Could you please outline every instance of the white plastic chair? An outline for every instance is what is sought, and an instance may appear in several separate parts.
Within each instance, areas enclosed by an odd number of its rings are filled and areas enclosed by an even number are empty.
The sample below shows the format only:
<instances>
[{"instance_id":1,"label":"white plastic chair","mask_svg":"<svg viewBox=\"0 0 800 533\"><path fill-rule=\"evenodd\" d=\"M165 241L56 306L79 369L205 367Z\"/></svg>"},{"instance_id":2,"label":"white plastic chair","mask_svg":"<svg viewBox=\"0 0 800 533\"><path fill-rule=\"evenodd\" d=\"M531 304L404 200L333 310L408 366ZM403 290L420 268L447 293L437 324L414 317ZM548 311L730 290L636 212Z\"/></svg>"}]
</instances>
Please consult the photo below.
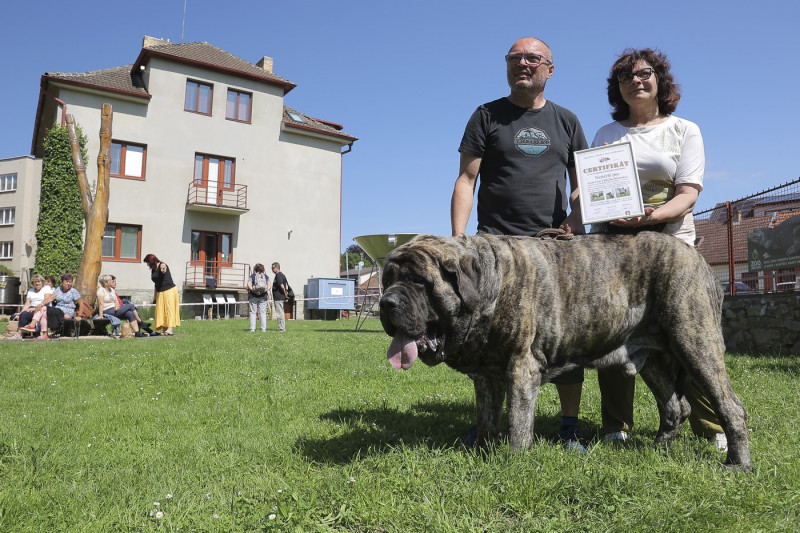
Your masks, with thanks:
<instances>
[{"instance_id":1,"label":"white plastic chair","mask_svg":"<svg viewBox=\"0 0 800 533\"><path fill-rule=\"evenodd\" d=\"M220 310L221 310L223 305L225 308L225 317L227 320L228 316L228 306L224 295L222 294L215 294L214 297L218 305ZM222 314L218 313L218 316Z\"/></svg>"},{"instance_id":2,"label":"white plastic chair","mask_svg":"<svg viewBox=\"0 0 800 533\"><path fill-rule=\"evenodd\" d=\"M230 305L232 310L231 316L235 318L236 316L236 306L237 302L236 298L234 294L226 294L226 302Z\"/></svg>"},{"instance_id":3,"label":"white plastic chair","mask_svg":"<svg viewBox=\"0 0 800 533\"><path fill-rule=\"evenodd\" d=\"M211 308L212 305L213 307L213 302L212 298L210 294L204 294L202 295L203 299L203 304L202 319L204 320L208 318L208 315L206 314L206 310Z\"/></svg>"}]
</instances>

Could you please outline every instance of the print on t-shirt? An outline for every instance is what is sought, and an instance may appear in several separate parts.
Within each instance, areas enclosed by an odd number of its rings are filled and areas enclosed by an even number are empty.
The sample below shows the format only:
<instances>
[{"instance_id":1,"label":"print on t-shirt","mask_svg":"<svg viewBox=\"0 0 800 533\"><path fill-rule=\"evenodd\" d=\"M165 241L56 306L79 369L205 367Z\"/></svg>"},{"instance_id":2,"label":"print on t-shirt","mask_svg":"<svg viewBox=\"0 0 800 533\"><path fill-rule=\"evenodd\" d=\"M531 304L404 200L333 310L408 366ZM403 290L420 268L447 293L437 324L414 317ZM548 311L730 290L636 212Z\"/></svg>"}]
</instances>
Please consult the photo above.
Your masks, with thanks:
<instances>
[{"instance_id":1,"label":"print on t-shirt","mask_svg":"<svg viewBox=\"0 0 800 533\"><path fill-rule=\"evenodd\" d=\"M516 148L526 155L534 156L538 156L547 151L550 146L550 139L545 132L537 128L523 128L515 136L514 140Z\"/></svg>"}]
</instances>

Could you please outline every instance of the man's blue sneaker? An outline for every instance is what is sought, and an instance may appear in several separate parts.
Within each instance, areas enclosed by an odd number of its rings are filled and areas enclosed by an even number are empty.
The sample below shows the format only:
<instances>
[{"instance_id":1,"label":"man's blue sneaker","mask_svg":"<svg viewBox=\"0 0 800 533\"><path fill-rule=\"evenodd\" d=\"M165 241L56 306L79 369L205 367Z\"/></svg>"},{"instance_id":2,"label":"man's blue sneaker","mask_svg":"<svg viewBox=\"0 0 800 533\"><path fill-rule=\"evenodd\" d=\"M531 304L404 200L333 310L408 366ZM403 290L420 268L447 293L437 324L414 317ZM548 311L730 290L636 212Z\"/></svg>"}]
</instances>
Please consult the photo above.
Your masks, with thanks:
<instances>
[{"instance_id":1,"label":"man's blue sneaker","mask_svg":"<svg viewBox=\"0 0 800 533\"><path fill-rule=\"evenodd\" d=\"M583 438L579 428L574 426L562 426L557 436L558 440L568 451L583 454L588 452L584 444Z\"/></svg>"}]
</instances>

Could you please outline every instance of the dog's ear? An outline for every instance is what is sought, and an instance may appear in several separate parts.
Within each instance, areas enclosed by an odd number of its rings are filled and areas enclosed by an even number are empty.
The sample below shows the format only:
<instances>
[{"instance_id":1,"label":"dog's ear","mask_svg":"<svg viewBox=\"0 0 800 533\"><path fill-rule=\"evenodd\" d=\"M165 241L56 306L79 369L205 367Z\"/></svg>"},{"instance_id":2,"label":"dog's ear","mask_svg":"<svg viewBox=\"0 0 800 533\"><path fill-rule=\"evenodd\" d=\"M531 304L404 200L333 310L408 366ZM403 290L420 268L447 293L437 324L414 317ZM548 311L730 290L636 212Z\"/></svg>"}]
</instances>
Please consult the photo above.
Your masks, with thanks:
<instances>
[{"instance_id":1,"label":"dog's ear","mask_svg":"<svg viewBox=\"0 0 800 533\"><path fill-rule=\"evenodd\" d=\"M455 286L465 308L470 312L475 310L478 306L480 302L480 296L478 290L480 275L480 266L476 253L469 252L462 255L458 263L453 259L447 259L442 265L443 269L454 276L456 280Z\"/></svg>"}]
</instances>

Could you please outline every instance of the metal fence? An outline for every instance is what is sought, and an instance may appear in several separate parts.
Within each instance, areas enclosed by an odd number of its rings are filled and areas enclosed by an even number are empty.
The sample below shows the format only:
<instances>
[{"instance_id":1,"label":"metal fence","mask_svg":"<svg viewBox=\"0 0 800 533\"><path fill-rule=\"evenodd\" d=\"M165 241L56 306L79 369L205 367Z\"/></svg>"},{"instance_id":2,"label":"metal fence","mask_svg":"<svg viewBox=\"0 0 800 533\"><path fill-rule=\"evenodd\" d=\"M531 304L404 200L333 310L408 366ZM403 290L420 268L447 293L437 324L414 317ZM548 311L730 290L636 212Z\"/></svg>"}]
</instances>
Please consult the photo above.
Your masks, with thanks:
<instances>
[{"instance_id":1,"label":"metal fence","mask_svg":"<svg viewBox=\"0 0 800 533\"><path fill-rule=\"evenodd\" d=\"M694 213L694 219L697 232L697 248L714 270L722 282L727 294L760 293L795 290L800 290L800 179L773 188L738 200L718 204L712 209Z\"/></svg>"}]
</instances>

